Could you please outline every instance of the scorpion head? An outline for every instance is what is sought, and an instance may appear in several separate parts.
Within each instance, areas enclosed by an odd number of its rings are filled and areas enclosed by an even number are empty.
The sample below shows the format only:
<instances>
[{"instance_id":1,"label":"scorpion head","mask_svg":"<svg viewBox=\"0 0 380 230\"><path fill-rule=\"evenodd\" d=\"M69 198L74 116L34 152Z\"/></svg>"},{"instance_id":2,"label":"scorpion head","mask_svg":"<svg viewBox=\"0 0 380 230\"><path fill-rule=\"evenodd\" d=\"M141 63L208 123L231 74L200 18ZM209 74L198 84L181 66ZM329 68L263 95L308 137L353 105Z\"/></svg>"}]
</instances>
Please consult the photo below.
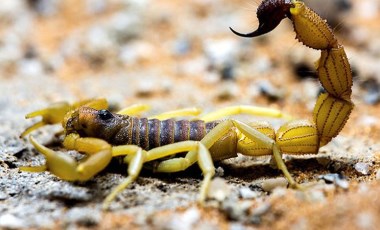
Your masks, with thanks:
<instances>
[{"instance_id":1,"label":"scorpion head","mask_svg":"<svg viewBox=\"0 0 380 230\"><path fill-rule=\"evenodd\" d=\"M81 136L92 137L100 138L106 140L111 140L119 130L129 124L128 116L124 116L116 114L114 114L107 110L98 110L88 107L80 107L71 114L67 120L65 126L66 134L77 133Z\"/></svg>"},{"instance_id":2,"label":"scorpion head","mask_svg":"<svg viewBox=\"0 0 380 230\"><path fill-rule=\"evenodd\" d=\"M230 27L230 30L235 34L242 37L254 37L262 35L271 31L278 26L282 19L289 17L290 12L290 8L294 6L294 0L264 0L259 6L257 10L257 17L259 20L259 25L258 29L248 34L244 34L237 32Z\"/></svg>"}]
</instances>

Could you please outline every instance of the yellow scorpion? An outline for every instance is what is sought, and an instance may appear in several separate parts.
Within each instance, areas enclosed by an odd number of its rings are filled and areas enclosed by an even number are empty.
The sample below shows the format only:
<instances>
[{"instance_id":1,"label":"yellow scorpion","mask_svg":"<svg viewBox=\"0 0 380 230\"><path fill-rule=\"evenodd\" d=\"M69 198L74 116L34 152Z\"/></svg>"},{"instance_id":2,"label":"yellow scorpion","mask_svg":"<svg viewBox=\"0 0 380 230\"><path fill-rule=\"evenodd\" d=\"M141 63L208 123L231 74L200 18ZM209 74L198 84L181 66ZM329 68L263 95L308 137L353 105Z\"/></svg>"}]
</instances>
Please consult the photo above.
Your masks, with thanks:
<instances>
[{"instance_id":1,"label":"yellow scorpion","mask_svg":"<svg viewBox=\"0 0 380 230\"><path fill-rule=\"evenodd\" d=\"M351 98L352 77L350 66L343 47L337 40L328 24L302 2L297 0L264 0L257 10L259 25L257 30L248 34L240 34L231 29L237 35L247 37L259 36L272 30L286 17L292 21L298 40L310 48L321 50L321 56L317 64L318 77L326 92L319 96L314 109L312 120L291 120L281 126L277 132L266 122L255 122L246 124L234 119L218 120L224 116L242 113L284 118L290 117L277 110L250 106L242 106L228 107L201 117L197 120L174 120L175 117L200 114L198 110L186 109L166 113L150 118L131 117L148 108L144 105L131 106L117 113L108 112L107 100L102 99L83 101L73 104L61 103L27 114L26 119L42 115L42 120L26 129L21 135L21 137L42 126L62 122L65 134L63 145L66 149L76 150L87 155L80 163L64 153L53 151L38 143L34 138L30 137L31 142L37 150L45 156L46 162L44 166L20 167L22 171L39 172L47 170L63 180L72 181L85 181L91 179L108 165L113 157L125 156L124 162L128 164L128 177L106 197L102 207L107 208L112 200L138 177L144 163L155 160L160 160L155 170L159 172L176 172L184 170L195 163L198 163L204 176L200 190L199 201L204 202L212 178L215 173L213 161L236 157L238 152L244 155L251 156L273 155L277 165L287 179L291 187L298 187L282 160L282 154L317 154L320 147L325 145L341 131L354 107ZM166 158L179 153L185 153L182 157Z\"/></svg>"}]
</instances>

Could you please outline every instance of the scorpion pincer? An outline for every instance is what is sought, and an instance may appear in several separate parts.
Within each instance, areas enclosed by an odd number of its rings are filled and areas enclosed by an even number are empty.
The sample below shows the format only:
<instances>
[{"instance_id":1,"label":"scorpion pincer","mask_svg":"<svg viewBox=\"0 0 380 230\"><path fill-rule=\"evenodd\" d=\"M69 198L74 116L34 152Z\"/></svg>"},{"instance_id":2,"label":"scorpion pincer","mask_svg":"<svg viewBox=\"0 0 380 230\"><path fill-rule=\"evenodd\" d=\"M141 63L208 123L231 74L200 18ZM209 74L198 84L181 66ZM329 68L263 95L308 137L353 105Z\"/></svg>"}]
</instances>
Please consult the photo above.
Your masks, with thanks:
<instances>
[{"instance_id":1,"label":"scorpion pincer","mask_svg":"<svg viewBox=\"0 0 380 230\"><path fill-rule=\"evenodd\" d=\"M142 118L133 116L146 109L146 106L133 106L117 113L111 113L108 109L107 101L103 99L81 101L73 104L61 103L27 114L27 118L42 116L42 120L28 128L22 133L22 137L41 126L62 122L65 135L63 143L64 148L78 151L87 155L85 160L78 162L64 153L54 151L40 144L31 136L30 141L38 151L46 157L45 166L21 167L22 171L39 172L47 170L65 181L85 181L91 179L106 167L113 157L124 156L124 162L128 164L128 177L106 197L102 207L107 208L114 198L137 178L144 164L149 161L158 160L157 172L176 172L184 170L197 162L204 176L200 190L199 201L204 202L210 182L215 173L213 161L235 157L239 153L249 156L273 155L277 165L287 179L291 187L299 187L288 171L281 154L317 154L320 147L330 142L344 127L354 106L351 100L352 75L349 63L343 47L337 40L328 24L322 18L300 1L294 0L264 0L256 11L260 26L252 33L242 34L231 29L235 34L245 37L255 37L270 32L285 18L291 19L298 40L304 45L321 51L317 69L318 77L326 92L318 97L313 114L313 120L294 120L277 110L250 106L240 106L228 107L200 117L199 120L177 120L173 118L185 115L197 115L200 110L179 110L160 115L154 118ZM276 131L267 122L254 122L246 124L234 119L219 120L226 116L242 113L290 119ZM184 153L181 157L175 154ZM176 155L169 159L165 157Z\"/></svg>"}]
</instances>

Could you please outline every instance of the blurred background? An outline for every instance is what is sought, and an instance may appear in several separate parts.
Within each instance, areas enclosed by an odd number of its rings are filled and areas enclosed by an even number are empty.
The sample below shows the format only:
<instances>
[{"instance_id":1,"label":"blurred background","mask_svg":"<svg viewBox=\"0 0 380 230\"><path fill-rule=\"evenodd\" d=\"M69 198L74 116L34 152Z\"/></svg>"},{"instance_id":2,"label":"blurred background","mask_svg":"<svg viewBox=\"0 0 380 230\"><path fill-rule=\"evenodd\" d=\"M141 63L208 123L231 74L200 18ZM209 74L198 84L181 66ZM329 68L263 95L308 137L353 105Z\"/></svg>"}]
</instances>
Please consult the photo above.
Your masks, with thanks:
<instances>
[{"instance_id":1,"label":"blurred background","mask_svg":"<svg viewBox=\"0 0 380 230\"><path fill-rule=\"evenodd\" d=\"M115 110L135 103L149 103L154 114L185 107L198 107L207 112L230 105L248 104L276 108L300 118L311 118L316 99L321 89L315 70L315 64L321 52L306 47L297 41L290 20L284 20L279 27L267 35L252 39L238 37L231 33L229 26L242 33L247 33L257 29L256 9L260 0L198 0L180 1L164 0L158 1L143 0L2 0L0 6L0 150L1 172L8 176L10 164L18 161L16 154L25 149L26 143L18 138L22 130L35 121L25 121L24 114L58 101L73 101L96 97L106 97ZM341 44L343 44L352 67L354 79L353 98L356 107L342 134L352 140L359 138L375 142L380 138L380 24L380 0L307 0L306 3L328 21ZM45 142L51 138L51 133L42 138Z\"/></svg>"},{"instance_id":2,"label":"blurred background","mask_svg":"<svg viewBox=\"0 0 380 230\"><path fill-rule=\"evenodd\" d=\"M0 7L1 36L0 41L0 70L4 91L2 101L9 99L17 103L35 104L43 98L45 103L60 100L71 101L91 97L104 97L123 106L147 101L152 103L154 108L162 106L160 101L165 100L164 106L170 108L197 106L205 109L233 104L259 104L277 106L284 104L305 104L311 109L320 86L316 79L314 63L319 57L319 52L305 47L294 39L295 35L287 19L272 33L256 39L239 38L231 33L228 26L244 33L257 29L256 9L259 1L236 0L232 1L191 1L176 3L171 1L95 0L79 1L63 0L4 0ZM310 6L328 21L344 46L351 62L355 80L355 101L375 106L380 100L378 63L380 52L379 28L378 24L380 3L372 0L357 1L353 0L318 1L308 0ZM41 98L32 101L30 95ZM14 89L15 85L22 84L21 88ZM12 94L12 99L5 96Z\"/></svg>"}]
</instances>

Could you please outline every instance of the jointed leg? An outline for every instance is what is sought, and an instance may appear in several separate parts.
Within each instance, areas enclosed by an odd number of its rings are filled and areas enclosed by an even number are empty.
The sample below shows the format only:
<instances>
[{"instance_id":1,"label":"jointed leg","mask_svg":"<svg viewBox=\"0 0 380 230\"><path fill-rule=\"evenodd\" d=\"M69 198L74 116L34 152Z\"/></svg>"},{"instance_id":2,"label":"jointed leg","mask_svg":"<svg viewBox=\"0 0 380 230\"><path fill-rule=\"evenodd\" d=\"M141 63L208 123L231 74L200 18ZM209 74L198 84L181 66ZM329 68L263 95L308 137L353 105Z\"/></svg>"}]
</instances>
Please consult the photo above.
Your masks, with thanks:
<instances>
[{"instance_id":1,"label":"jointed leg","mask_svg":"<svg viewBox=\"0 0 380 230\"><path fill-rule=\"evenodd\" d=\"M199 118L200 120L204 120L206 122L217 120L221 119L222 118L234 115L243 114L245 114L257 116L261 116L277 118L282 118L288 120L294 119L289 115L284 113L279 110L270 108L261 107L253 106L241 105L239 106L233 106L224 108L204 115Z\"/></svg>"},{"instance_id":2,"label":"jointed leg","mask_svg":"<svg viewBox=\"0 0 380 230\"><path fill-rule=\"evenodd\" d=\"M194 108L187 108L176 110L166 112L148 117L148 119L156 119L163 120L177 117L188 116L196 116L200 114L201 110L197 108L193 107ZM133 116L139 115L139 114L148 110L151 108L149 105L143 104L136 104L123 109L118 112L117 113L117 114Z\"/></svg>"},{"instance_id":3,"label":"jointed leg","mask_svg":"<svg viewBox=\"0 0 380 230\"><path fill-rule=\"evenodd\" d=\"M233 127L235 127L247 137L254 141L259 142L265 147L273 150L274 159L276 160L277 165L289 182L291 186L296 187L296 183L288 171L282 159L281 153L274 140L253 128L241 122L234 120L226 120L218 125L212 130L200 141L207 150ZM213 164L209 151L191 150L186 155L184 158L175 158L163 161L158 165L157 170L159 172L178 172L186 169L197 161L201 168L204 175L204 179L202 183L199 199L201 203L205 200L209 185L215 170ZM157 157L156 159L161 157Z\"/></svg>"},{"instance_id":4,"label":"jointed leg","mask_svg":"<svg viewBox=\"0 0 380 230\"><path fill-rule=\"evenodd\" d=\"M110 203L114 200L118 193L119 193L132 183L136 179L140 172L142 168L144 162L150 161L173 155L177 153L189 151L195 149L199 150L201 153L201 155L206 155L206 158L199 161L201 166L202 170L206 176L207 180L210 180L213 175L214 170L212 162L211 157L207 158L209 155L208 150L200 143L196 141L185 141L176 143L155 148L149 151L143 151L140 147L133 145L126 145L114 147L112 151L112 156L121 156L126 155L125 160L128 165L128 177L120 184L115 188L112 191L106 198L103 204L103 208L107 209ZM210 168L210 161L212 166ZM173 165L178 165L178 163Z\"/></svg>"},{"instance_id":5,"label":"jointed leg","mask_svg":"<svg viewBox=\"0 0 380 230\"><path fill-rule=\"evenodd\" d=\"M149 119L157 119L162 120L174 118L178 117L189 116L196 116L200 114L202 112L201 109L194 107L192 108L187 108L170 111L156 115L149 117Z\"/></svg>"},{"instance_id":6,"label":"jointed leg","mask_svg":"<svg viewBox=\"0 0 380 230\"><path fill-rule=\"evenodd\" d=\"M197 161L204 176L204 178L201 186L199 199L201 203L205 200L209 185L211 180L215 173L215 169L210 152L209 152L207 147L202 142L192 141L185 141L177 143L160 147L152 150L148 152L149 157L147 157L147 161L156 159L161 158L168 153L172 153L167 156L177 153L189 151L184 158L175 158L163 161L158 166L156 170L159 172L175 172L182 171L186 169Z\"/></svg>"},{"instance_id":7,"label":"jointed leg","mask_svg":"<svg viewBox=\"0 0 380 230\"><path fill-rule=\"evenodd\" d=\"M241 114L247 114L257 116L263 116L277 118L282 118L288 120L294 119L289 115L284 113L279 110L270 108L251 106L242 105L238 106L233 106L224 108L204 115L196 119L204 120L206 122L217 120L229 116ZM179 117L186 116L197 116L203 111L200 109L195 107L193 108L187 108L176 110L166 112L161 114L155 115L148 117L150 119L157 119L162 120ZM136 115L151 108L147 105L142 104L138 104L126 108L118 112L118 114L127 115Z\"/></svg>"},{"instance_id":8,"label":"jointed leg","mask_svg":"<svg viewBox=\"0 0 380 230\"><path fill-rule=\"evenodd\" d=\"M200 142L198 148L190 150L185 157L181 158L175 158L163 161L158 166L156 170L159 172L175 172L182 171L186 169L196 162L198 162L204 176L201 187L200 192L199 200L202 204L206 198L207 193L211 180L215 173L215 169L211 155L208 149L225 134L226 134L234 124L230 121L226 121L218 125L205 136ZM153 152L151 154L151 158L154 159L157 154Z\"/></svg>"},{"instance_id":9,"label":"jointed leg","mask_svg":"<svg viewBox=\"0 0 380 230\"><path fill-rule=\"evenodd\" d=\"M120 146L120 150L123 151L125 150L125 154L129 154L125 158L131 157L128 163L128 177L121 183L115 188L112 191L105 199L103 203L103 209L108 209L110 203L114 200L116 196L133 182L135 181L135 180L138 176L142 168L146 155L146 151L142 150L141 148L136 146L129 145L127 146Z\"/></svg>"},{"instance_id":10,"label":"jointed leg","mask_svg":"<svg viewBox=\"0 0 380 230\"><path fill-rule=\"evenodd\" d=\"M233 122L234 124L244 135L252 140L259 142L264 145L267 145L266 149L267 148L268 148L272 149L274 158L276 162L277 166L283 173L285 177L288 181L290 185L290 186L294 187L298 186L290 174L282 158L282 155L280 150L275 141L270 138L262 133L244 123L234 120Z\"/></svg>"},{"instance_id":11,"label":"jointed leg","mask_svg":"<svg viewBox=\"0 0 380 230\"><path fill-rule=\"evenodd\" d=\"M117 114L124 115L135 116L140 114L141 113L150 109L150 106L146 104L134 104L136 105L132 105L117 112Z\"/></svg>"}]
</instances>

